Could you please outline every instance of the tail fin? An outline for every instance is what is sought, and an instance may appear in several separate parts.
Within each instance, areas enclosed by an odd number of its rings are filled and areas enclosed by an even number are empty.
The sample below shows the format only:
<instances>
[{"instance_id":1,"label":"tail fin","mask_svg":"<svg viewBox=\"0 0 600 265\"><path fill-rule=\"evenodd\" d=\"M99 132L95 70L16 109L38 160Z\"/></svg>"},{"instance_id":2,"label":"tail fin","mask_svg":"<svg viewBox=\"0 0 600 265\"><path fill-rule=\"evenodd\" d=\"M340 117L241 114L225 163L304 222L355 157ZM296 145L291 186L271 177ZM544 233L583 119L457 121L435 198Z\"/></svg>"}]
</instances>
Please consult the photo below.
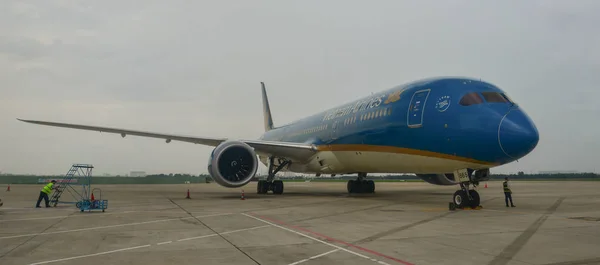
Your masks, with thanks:
<instances>
[{"instance_id":1,"label":"tail fin","mask_svg":"<svg viewBox=\"0 0 600 265\"><path fill-rule=\"evenodd\" d=\"M261 82L262 90L262 102L263 106L264 126L265 132L270 130L274 128L273 122L270 109L266 91L265 86L263 82Z\"/></svg>"}]
</instances>

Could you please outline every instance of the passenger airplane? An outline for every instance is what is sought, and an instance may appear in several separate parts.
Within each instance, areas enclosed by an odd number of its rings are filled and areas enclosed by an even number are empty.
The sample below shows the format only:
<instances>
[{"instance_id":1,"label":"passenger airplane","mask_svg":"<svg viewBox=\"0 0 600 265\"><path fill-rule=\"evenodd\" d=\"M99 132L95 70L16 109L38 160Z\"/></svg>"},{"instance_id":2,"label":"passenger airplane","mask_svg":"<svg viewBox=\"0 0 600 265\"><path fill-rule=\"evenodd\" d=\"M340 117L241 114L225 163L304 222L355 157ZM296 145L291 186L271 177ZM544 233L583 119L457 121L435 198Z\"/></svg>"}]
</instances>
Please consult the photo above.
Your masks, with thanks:
<instances>
[{"instance_id":1,"label":"passenger airplane","mask_svg":"<svg viewBox=\"0 0 600 265\"><path fill-rule=\"evenodd\" d=\"M509 163L525 156L537 146L539 139L538 130L525 111L511 100L503 90L490 83L467 78L449 77L441 77L420 80L388 89L304 118L283 126L274 126L264 84L262 83L262 98L265 133L257 140L236 140L166 134L93 126L18 119L25 122L53 126L113 133L165 139L168 144L172 140L214 146L208 162L208 171L217 183L225 187L240 187L249 183L257 171L259 160L269 168L267 179L258 181L257 193L262 194L272 191L276 194L282 194L284 189L283 182L275 179L275 174L280 171L317 174L358 174L358 179L348 181L347 187L348 193L373 193L375 189L374 181L366 179L368 173L413 173L426 182L437 185L460 185L460 189L455 192L453 200L457 207L478 206L480 201L478 192L470 189L469 184L476 186L480 181L488 179L490 168Z\"/></svg>"}]
</instances>

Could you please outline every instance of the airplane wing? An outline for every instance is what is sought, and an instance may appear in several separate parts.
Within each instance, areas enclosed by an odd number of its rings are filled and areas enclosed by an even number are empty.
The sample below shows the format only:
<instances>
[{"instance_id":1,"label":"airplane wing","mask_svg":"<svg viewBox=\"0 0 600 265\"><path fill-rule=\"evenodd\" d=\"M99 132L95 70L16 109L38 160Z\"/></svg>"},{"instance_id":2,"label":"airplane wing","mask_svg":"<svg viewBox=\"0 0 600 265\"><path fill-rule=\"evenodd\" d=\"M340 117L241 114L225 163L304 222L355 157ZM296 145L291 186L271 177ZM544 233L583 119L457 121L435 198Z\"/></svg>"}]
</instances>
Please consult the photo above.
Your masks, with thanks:
<instances>
[{"instance_id":1,"label":"airplane wing","mask_svg":"<svg viewBox=\"0 0 600 265\"><path fill-rule=\"evenodd\" d=\"M163 139L168 143L171 141L179 141L210 146L216 146L229 139L225 138L213 138L189 136L178 135L158 133L139 131L124 129L74 124L43 121L16 119L23 122L43 125L93 131L105 132L119 134L123 137L130 135ZM310 144L272 141L252 140L239 140L254 148L256 152L265 155L269 155L297 160L306 160L316 152L316 147Z\"/></svg>"}]
</instances>

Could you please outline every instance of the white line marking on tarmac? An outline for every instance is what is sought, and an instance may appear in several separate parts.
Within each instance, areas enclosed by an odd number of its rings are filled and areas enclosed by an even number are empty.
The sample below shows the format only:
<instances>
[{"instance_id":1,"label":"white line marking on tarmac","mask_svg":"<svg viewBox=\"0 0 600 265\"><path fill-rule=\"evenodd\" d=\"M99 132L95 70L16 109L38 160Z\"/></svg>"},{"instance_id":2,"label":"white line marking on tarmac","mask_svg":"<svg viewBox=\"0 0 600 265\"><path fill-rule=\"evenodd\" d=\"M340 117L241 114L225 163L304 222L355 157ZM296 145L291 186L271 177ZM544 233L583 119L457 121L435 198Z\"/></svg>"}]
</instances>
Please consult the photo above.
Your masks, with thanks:
<instances>
[{"instance_id":1,"label":"white line marking on tarmac","mask_svg":"<svg viewBox=\"0 0 600 265\"><path fill-rule=\"evenodd\" d=\"M0 239L6 239L33 236L64 233L83 231L95 230L109 228L128 226L146 224L164 222L177 220L181 220L197 218L210 217L217 216L230 215L234 213L220 213L222 214L217 214L198 216L193 217L173 218L150 221L124 224L105 226L93 227L77 229L60 231L41 233L37 233L20 235L0 237Z\"/></svg>"},{"instance_id":2,"label":"white line marking on tarmac","mask_svg":"<svg viewBox=\"0 0 600 265\"><path fill-rule=\"evenodd\" d=\"M269 225L264 225L262 226L248 228L236 230L220 233L221 235L228 234L245 231L262 228L269 227L271 226ZM218 234L208 234L210 235L206 235L188 238L181 239L177 240L178 242L191 240L205 238L220 235Z\"/></svg>"},{"instance_id":3,"label":"white line marking on tarmac","mask_svg":"<svg viewBox=\"0 0 600 265\"><path fill-rule=\"evenodd\" d=\"M98 214L85 214L65 216L40 217L36 217L19 219L12 219L0 220L0 224L1 222L22 221L36 220L53 219L66 218L81 217L101 217L106 215L123 214L133 213L150 212L163 211L161 210L156 210L154 211L132 211L114 212ZM174 211L172 212L160 212L163 213L183 213L180 211Z\"/></svg>"},{"instance_id":4,"label":"white line marking on tarmac","mask_svg":"<svg viewBox=\"0 0 600 265\"><path fill-rule=\"evenodd\" d=\"M151 247L151 245L143 245L141 246L131 247L109 251L91 254L72 257L53 260L45 261L29 264L30 265L37 265L51 263L64 261L82 258L103 255L118 252L148 247ZM267 227L271 227L271 225L265 225L261 226L236 230L220 233L221 235L228 234L245 231ZM208 235L197 237L182 239L176 241L185 241L189 240L209 237L213 236L217 236L219 234L212 234ZM165 242L157 243L157 245L163 245L173 243L173 241L169 241Z\"/></svg>"},{"instance_id":5,"label":"white line marking on tarmac","mask_svg":"<svg viewBox=\"0 0 600 265\"><path fill-rule=\"evenodd\" d=\"M210 235L206 235L194 237L182 239L177 240L177 242L179 242L191 240L205 238L215 236L218 234L208 234Z\"/></svg>"},{"instance_id":6,"label":"white line marking on tarmac","mask_svg":"<svg viewBox=\"0 0 600 265\"><path fill-rule=\"evenodd\" d=\"M96 215L83 214L79 215L63 216L43 217L37 217L18 219L12 219L0 220L0 222L22 221L36 220L51 219L67 218L78 217L87 217L91 216L96 217L100 217L106 215L123 214L139 212L141 211L125 211L123 212L117 212L103 213L100 215L96 214Z\"/></svg>"},{"instance_id":7,"label":"white line marking on tarmac","mask_svg":"<svg viewBox=\"0 0 600 265\"><path fill-rule=\"evenodd\" d=\"M314 256L310 257L311 258L301 260L293 263L288 264L290 265L295 265L303 263L307 261L308 261L319 258L320 257L339 251L339 249L334 249L334 250L327 252Z\"/></svg>"},{"instance_id":8,"label":"white line marking on tarmac","mask_svg":"<svg viewBox=\"0 0 600 265\"><path fill-rule=\"evenodd\" d=\"M369 257L353 251L343 248L333 244L328 243L319 239L312 237L296 231L270 222L250 215L243 213L241 214L243 215L252 218L271 225L284 230L294 233L299 235L313 240L327 245L346 252L372 261L376 261L384 265L391 265L382 261L378 261Z\"/></svg>"},{"instance_id":9,"label":"white line marking on tarmac","mask_svg":"<svg viewBox=\"0 0 600 265\"><path fill-rule=\"evenodd\" d=\"M152 246L150 245L141 245L143 246L139 246L133 247L120 249L109 251L92 254L72 257L54 260L38 262L39 263L33 263L29 265L37 265L51 263L76 259L88 257L103 255L118 252L136 249L148 247Z\"/></svg>"},{"instance_id":10,"label":"white line marking on tarmac","mask_svg":"<svg viewBox=\"0 0 600 265\"><path fill-rule=\"evenodd\" d=\"M37 220L50 219L57 219L62 218L66 218L69 216L55 216L53 217L44 217L30 218L18 219L14 219L0 220L0 222L4 222L19 221Z\"/></svg>"}]
</instances>

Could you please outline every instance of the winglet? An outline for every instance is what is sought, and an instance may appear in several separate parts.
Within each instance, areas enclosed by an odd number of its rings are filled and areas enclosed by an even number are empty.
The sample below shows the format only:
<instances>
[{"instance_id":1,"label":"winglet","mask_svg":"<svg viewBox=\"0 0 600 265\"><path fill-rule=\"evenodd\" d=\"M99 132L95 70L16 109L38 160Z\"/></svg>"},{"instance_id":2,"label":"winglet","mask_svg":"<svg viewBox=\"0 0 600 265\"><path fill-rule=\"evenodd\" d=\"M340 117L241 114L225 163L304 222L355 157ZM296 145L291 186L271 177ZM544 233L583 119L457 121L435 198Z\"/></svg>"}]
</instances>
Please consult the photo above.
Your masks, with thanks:
<instances>
[{"instance_id":1,"label":"winglet","mask_svg":"<svg viewBox=\"0 0 600 265\"><path fill-rule=\"evenodd\" d=\"M263 108L264 126L265 132L273 129L274 127L271 113L268 100L265 86L263 82L261 82L262 90L262 100Z\"/></svg>"}]
</instances>

